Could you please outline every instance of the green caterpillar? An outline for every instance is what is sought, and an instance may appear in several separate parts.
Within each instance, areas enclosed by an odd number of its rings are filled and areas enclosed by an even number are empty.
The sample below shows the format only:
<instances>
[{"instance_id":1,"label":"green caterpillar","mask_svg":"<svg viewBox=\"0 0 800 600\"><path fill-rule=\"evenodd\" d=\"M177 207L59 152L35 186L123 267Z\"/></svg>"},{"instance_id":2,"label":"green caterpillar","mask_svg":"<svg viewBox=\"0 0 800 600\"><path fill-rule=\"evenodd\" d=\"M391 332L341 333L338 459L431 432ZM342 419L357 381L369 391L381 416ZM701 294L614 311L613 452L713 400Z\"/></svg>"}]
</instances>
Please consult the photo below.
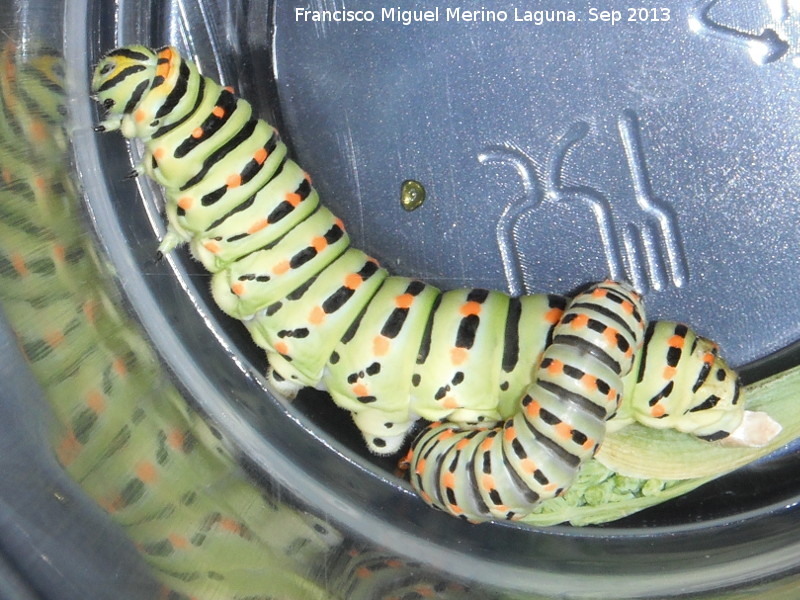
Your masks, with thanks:
<instances>
[{"instance_id":1,"label":"green caterpillar","mask_svg":"<svg viewBox=\"0 0 800 600\"><path fill-rule=\"evenodd\" d=\"M412 444L408 460L412 484L430 504L469 520L523 517L541 500L561 494L572 482L579 467L602 443L606 423L621 406L621 419L635 419L653 427L672 427L711 441L734 438L745 444L761 444L765 435L746 420L737 376L718 355L717 347L682 325L660 321L646 326L640 297L626 285L612 282L598 283L572 299L542 295L511 298L502 293L476 289L441 291L418 280L389 275L376 261L351 245L343 223L321 204L308 175L292 160L274 128L253 115L251 105L200 72L171 46L156 51L139 45L111 50L96 66L91 90L107 113L98 130L116 130L145 144L145 158L137 173L146 173L165 188L168 231L158 249L162 253L188 242L193 256L211 272L212 295L223 311L246 324L255 342L266 351L271 385L288 397L305 385L328 390L338 406L350 412L371 451L382 454L395 453L419 418L433 421Z\"/></svg>"}]
</instances>

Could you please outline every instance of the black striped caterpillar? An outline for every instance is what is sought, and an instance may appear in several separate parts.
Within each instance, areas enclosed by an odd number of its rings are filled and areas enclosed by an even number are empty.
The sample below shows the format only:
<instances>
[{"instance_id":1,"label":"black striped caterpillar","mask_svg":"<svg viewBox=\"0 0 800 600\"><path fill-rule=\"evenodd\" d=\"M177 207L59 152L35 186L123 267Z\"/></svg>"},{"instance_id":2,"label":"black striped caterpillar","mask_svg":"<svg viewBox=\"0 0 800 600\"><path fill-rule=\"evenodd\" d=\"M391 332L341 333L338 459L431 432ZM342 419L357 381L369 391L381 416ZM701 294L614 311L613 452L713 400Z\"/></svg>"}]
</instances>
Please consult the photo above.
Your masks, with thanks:
<instances>
[{"instance_id":1,"label":"black striped caterpillar","mask_svg":"<svg viewBox=\"0 0 800 600\"><path fill-rule=\"evenodd\" d=\"M162 253L188 242L193 256L211 272L212 296L225 313L244 322L256 344L266 350L271 385L288 397L305 385L327 390L337 405L350 412L371 451L385 455L399 450L412 426L421 418L433 422L413 441L408 459L412 484L428 503L468 520L523 518L542 499L554 497L569 487L582 463L597 451L610 418L634 419L654 427L672 427L711 441L732 437L759 444L746 420L737 376L719 356L717 346L676 322L646 323L639 295L624 283L596 283L572 299L538 294L513 299L502 293L478 289L442 291L415 279L391 275L363 251L352 247L342 222L321 204L309 177L289 156L274 127L252 115L251 104L202 74L172 46L154 51L139 45L112 50L96 66L91 89L107 113L98 130L116 130L145 144L145 158L136 173L146 173L165 189L168 230L158 249Z\"/></svg>"}]
</instances>

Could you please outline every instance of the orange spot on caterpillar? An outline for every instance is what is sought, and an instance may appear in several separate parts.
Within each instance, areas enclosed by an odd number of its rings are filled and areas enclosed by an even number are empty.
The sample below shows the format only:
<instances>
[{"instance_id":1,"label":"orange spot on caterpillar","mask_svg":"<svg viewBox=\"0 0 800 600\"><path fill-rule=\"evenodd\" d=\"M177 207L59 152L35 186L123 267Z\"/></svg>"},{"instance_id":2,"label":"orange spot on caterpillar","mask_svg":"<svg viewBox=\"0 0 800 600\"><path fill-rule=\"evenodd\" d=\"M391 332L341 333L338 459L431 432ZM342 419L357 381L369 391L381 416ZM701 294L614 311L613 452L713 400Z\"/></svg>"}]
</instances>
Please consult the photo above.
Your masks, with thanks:
<instances>
[{"instance_id":1,"label":"orange spot on caterpillar","mask_svg":"<svg viewBox=\"0 0 800 600\"><path fill-rule=\"evenodd\" d=\"M398 461L398 468L404 471L408 469L413 459L413 450L409 449L404 457Z\"/></svg>"},{"instance_id":2,"label":"orange spot on caterpillar","mask_svg":"<svg viewBox=\"0 0 800 600\"><path fill-rule=\"evenodd\" d=\"M36 188L40 193L48 193L48 187L47 180L42 176L36 176L33 181Z\"/></svg>"},{"instance_id":3,"label":"orange spot on caterpillar","mask_svg":"<svg viewBox=\"0 0 800 600\"><path fill-rule=\"evenodd\" d=\"M166 152L165 148L160 146L153 151L153 156L156 160L160 160L161 159L165 156Z\"/></svg>"},{"instance_id":4,"label":"orange spot on caterpillar","mask_svg":"<svg viewBox=\"0 0 800 600\"><path fill-rule=\"evenodd\" d=\"M451 512L452 514L457 515L458 515L464 512L462 508L457 505L453 504L448 504L448 508Z\"/></svg>"},{"instance_id":5,"label":"orange spot on caterpillar","mask_svg":"<svg viewBox=\"0 0 800 600\"><path fill-rule=\"evenodd\" d=\"M588 389L593 391L597 390L597 377L590 374L585 374L580 380L583 386Z\"/></svg>"},{"instance_id":6,"label":"orange spot on caterpillar","mask_svg":"<svg viewBox=\"0 0 800 600\"><path fill-rule=\"evenodd\" d=\"M455 433L452 429L448 428L445 428L440 432L438 436L437 436L439 441L447 440L455 435Z\"/></svg>"},{"instance_id":7,"label":"orange spot on caterpillar","mask_svg":"<svg viewBox=\"0 0 800 600\"><path fill-rule=\"evenodd\" d=\"M120 377L124 377L128 375L128 370L123 359L117 357L112 363L112 368Z\"/></svg>"},{"instance_id":8,"label":"orange spot on caterpillar","mask_svg":"<svg viewBox=\"0 0 800 600\"><path fill-rule=\"evenodd\" d=\"M47 344L52 348L56 348L62 344L65 340L64 332L58 331L54 331L47 334L45 334L44 338Z\"/></svg>"},{"instance_id":9,"label":"orange spot on caterpillar","mask_svg":"<svg viewBox=\"0 0 800 600\"><path fill-rule=\"evenodd\" d=\"M667 342L668 346L681 349L684 347L686 340L684 336L678 335L673 335Z\"/></svg>"},{"instance_id":10,"label":"orange spot on caterpillar","mask_svg":"<svg viewBox=\"0 0 800 600\"><path fill-rule=\"evenodd\" d=\"M345 226L343 221L339 218L337 217L334 222L338 227L344 231L345 230Z\"/></svg>"},{"instance_id":11,"label":"orange spot on caterpillar","mask_svg":"<svg viewBox=\"0 0 800 600\"><path fill-rule=\"evenodd\" d=\"M671 366L666 366L663 371L662 376L665 380L670 380L674 378L676 373L676 368Z\"/></svg>"},{"instance_id":12,"label":"orange spot on caterpillar","mask_svg":"<svg viewBox=\"0 0 800 600\"><path fill-rule=\"evenodd\" d=\"M597 288L593 289L592 296L596 298L601 298L606 296L607 294L607 290L603 288Z\"/></svg>"},{"instance_id":13,"label":"orange spot on caterpillar","mask_svg":"<svg viewBox=\"0 0 800 600\"><path fill-rule=\"evenodd\" d=\"M47 140L47 127L41 120L37 119L31 123L30 129L33 140L38 142L42 142Z\"/></svg>"},{"instance_id":14,"label":"orange spot on caterpillar","mask_svg":"<svg viewBox=\"0 0 800 600\"><path fill-rule=\"evenodd\" d=\"M708 352L704 355L703 360L703 362L707 364L711 364L714 362L715 358L714 354L712 352Z\"/></svg>"},{"instance_id":15,"label":"orange spot on caterpillar","mask_svg":"<svg viewBox=\"0 0 800 600\"><path fill-rule=\"evenodd\" d=\"M184 433L177 429L172 429L174 430L170 431L167 437L167 444L174 449L181 449L183 446L185 438Z\"/></svg>"},{"instance_id":16,"label":"orange spot on caterpillar","mask_svg":"<svg viewBox=\"0 0 800 600\"><path fill-rule=\"evenodd\" d=\"M147 116L146 112L142 109L137 109L134 114L134 118L136 122L140 123L146 120Z\"/></svg>"},{"instance_id":17,"label":"orange spot on caterpillar","mask_svg":"<svg viewBox=\"0 0 800 600\"><path fill-rule=\"evenodd\" d=\"M469 316L480 315L482 307L481 304L475 301L468 301L463 304L459 309L460 313L464 316Z\"/></svg>"},{"instance_id":18,"label":"orange spot on caterpillar","mask_svg":"<svg viewBox=\"0 0 800 600\"><path fill-rule=\"evenodd\" d=\"M456 484L455 476L452 472L446 471L442 476L441 480L442 484L448 488L454 488Z\"/></svg>"},{"instance_id":19,"label":"orange spot on caterpillar","mask_svg":"<svg viewBox=\"0 0 800 600\"><path fill-rule=\"evenodd\" d=\"M233 94L235 91L233 87L231 86L225 86L223 89Z\"/></svg>"},{"instance_id":20,"label":"orange spot on caterpillar","mask_svg":"<svg viewBox=\"0 0 800 600\"><path fill-rule=\"evenodd\" d=\"M562 423L557 424L554 428L558 436L565 440L567 440L571 438L573 431L572 427L566 423L562 422Z\"/></svg>"},{"instance_id":21,"label":"orange spot on caterpillar","mask_svg":"<svg viewBox=\"0 0 800 600\"><path fill-rule=\"evenodd\" d=\"M607 341L609 345L614 346L617 344L618 333L615 329L611 327L607 327L603 333L603 335ZM633 352L632 351L629 347L629 351Z\"/></svg>"},{"instance_id":22,"label":"orange spot on caterpillar","mask_svg":"<svg viewBox=\"0 0 800 600\"><path fill-rule=\"evenodd\" d=\"M471 440L468 438L464 438L458 442L455 446L456 450L462 450L468 445Z\"/></svg>"},{"instance_id":23,"label":"orange spot on caterpillar","mask_svg":"<svg viewBox=\"0 0 800 600\"><path fill-rule=\"evenodd\" d=\"M344 286L351 290L356 290L363 282L363 277L356 273L350 273L345 277Z\"/></svg>"},{"instance_id":24,"label":"orange spot on caterpillar","mask_svg":"<svg viewBox=\"0 0 800 600\"><path fill-rule=\"evenodd\" d=\"M368 578L372 576L372 572L366 567L362 566L356 569L356 576L360 579L364 579Z\"/></svg>"},{"instance_id":25,"label":"orange spot on caterpillar","mask_svg":"<svg viewBox=\"0 0 800 600\"><path fill-rule=\"evenodd\" d=\"M220 106L215 106L211 111L213 116L220 119L225 116L225 109Z\"/></svg>"},{"instance_id":26,"label":"orange spot on caterpillar","mask_svg":"<svg viewBox=\"0 0 800 600\"><path fill-rule=\"evenodd\" d=\"M494 437L487 437L481 442L480 447L481 451L486 452L490 451L492 447L493 443Z\"/></svg>"},{"instance_id":27,"label":"orange spot on caterpillar","mask_svg":"<svg viewBox=\"0 0 800 600\"><path fill-rule=\"evenodd\" d=\"M524 458L520 464L524 472L528 474L533 474L537 469L537 465L529 458Z\"/></svg>"},{"instance_id":28,"label":"orange spot on caterpillar","mask_svg":"<svg viewBox=\"0 0 800 600\"><path fill-rule=\"evenodd\" d=\"M414 296L408 293L405 293L400 295L395 298L395 303L397 307L402 309L406 309L410 308L414 300Z\"/></svg>"},{"instance_id":29,"label":"orange spot on caterpillar","mask_svg":"<svg viewBox=\"0 0 800 600\"><path fill-rule=\"evenodd\" d=\"M226 184L229 189L239 187L242 183L242 176L238 173L229 175L226 179Z\"/></svg>"},{"instance_id":30,"label":"orange spot on caterpillar","mask_svg":"<svg viewBox=\"0 0 800 600\"><path fill-rule=\"evenodd\" d=\"M253 157L257 164L262 165L266 160L268 156L268 152L265 148L261 148L256 151Z\"/></svg>"},{"instance_id":31,"label":"orange spot on caterpillar","mask_svg":"<svg viewBox=\"0 0 800 600\"><path fill-rule=\"evenodd\" d=\"M157 472L154 464L148 461L142 461L135 467L134 471L137 477L144 483L149 484L155 482L157 476Z\"/></svg>"},{"instance_id":32,"label":"orange spot on caterpillar","mask_svg":"<svg viewBox=\"0 0 800 600\"><path fill-rule=\"evenodd\" d=\"M251 235L267 227L269 223L268 219L262 219L257 221L247 229L247 233Z\"/></svg>"},{"instance_id":33,"label":"orange spot on caterpillar","mask_svg":"<svg viewBox=\"0 0 800 600\"><path fill-rule=\"evenodd\" d=\"M82 306L82 310L86 319L88 323L92 324L95 322L96 318L97 303L91 300L87 300Z\"/></svg>"},{"instance_id":34,"label":"orange spot on caterpillar","mask_svg":"<svg viewBox=\"0 0 800 600\"><path fill-rule=\"evenodd\" d=\"M516 438L516 432L514 427L513 426L509 426L504 428L504 436L505 440L510 442L511 441Z\"/></svg>"},{"instance_id":35,"label":"orange spot on caterpillar","mask_svg":"<svg viewBox=\"0 0 800 600\"><path fill-rule=\"evenodd\" d=\"M588 439L582 444L581 448L587 451L591 450L594 446L595 444L594 440L590 439Z\"/></svg>"},{"instance_id":36,"label":"orange spot on caterpillar","mask_svg":"<svg viewBox=\"0 0 800 600\"><path fill-rule=\"evenodd\" d=\"M652 417L658 418L662 417L666 412L665 407L658 403L651 408L650 412Z\"/></svg>"},{"instance_id":37,"label":"orange spot on caterpillar","mask_svg":"<svg viewBox=\"0 0 800 600\"><path fill-rule=\"evenodd\" d=\"M13 253L11 256L11 262L14 269L22 278L30 274L26 262L24 258L21 254L17 253Z\"/></svg>"},{"instance_id":38,"label":"orange spot on caterpillar","mask_svg":"<svg viewBox=\"0 0 800 600\"><path fill-rule=\"evenodd\" d=\"M583 314L579 314L572 320L570 324L573 329L581 329L587 327L589 319L587 315Z\"/></svg>"},{"instance_id":39,"label":"orange spot on caterpillar","mask_svg":"<svg viewBox=\"0 0 800 600\"><path fill-rule=\"evenodd\" d=\"M285 342L279 341L274 344L274 350L280 354L285 356L289 354L289 350L288 346Z\"/></svg>"},{"instance_id":40,"label":"orange spot on caterpillar","mask_svg":"<svg viewBox=\"0 0 800 600\"><path fill-rule=\"evenodd\" d=\"M426 461L424 458L420 458L416 465L415 472L417 475L421 475L424 473L425 469Z\"/></svg>"},{"instance_id":41,"label":"orange spot on caterpillar","mask_svg":"<svg viewBox=\"0 0 800 600\"><path fill-rule=\"evenodd\" d=\"M184 196L179 199L177 203L178 207L184 210L188 210L192 208L193 202L193 198L188 196Z\"/></svg>"},{"instance_id":42,"label":"orange spot on caterpillar","mask_svg":"<svg viewBox=\"0 0 800 600\"><path fill-rule=\"evenodd\" d=\"M318 306L313 307L309 314L309 320L312 324L317 325L321 324L324 320L326 316L325 312L321 306L317 305Z\"/></svg>"},{"instance_id":43,"label":"orange spot on caterpillar","mask_svg":"<svg viewBox=\"0 0 800 600\"><path fill-rule=\"evenodd\" d=\"M102 393L98 389L94 389L87 392L86 397L86 402L88 407L94 412L99 414L103 412L105 408L105 399Z\"/></svg>"},{"instance_id":44,"label":"orange spot on caterpillar","mask_svg":"<svg viewBox=\"0 0 800 600\"><path fill-rule=\"evenodd\" d=\"M172 546L177 549L183 550L189 547L189 543L188 539L180 535L175 533L170 533L167 537Z\"/></svg>"},{"instance_id":45,"label":"orange spot on caterpillar","mask_svg":"<svg viewBox=\"0 0 800 600\"><path fill-rule=\"evenodd\" d=\"M73 431L69 431L61 441L56 449L57 460L64 466L68 466L76 459L82 448L82 444L77 439Z\"/></svg>"},{"instance_id":46,"label":"orange spot on caterpillar","mask_svg":"<svg viewBox=\"0 0 800 600\"><path fill-rule=\"evenodd\" d=\"M226 531L233 533L239 534L241 531L241 524L234 519L228 517L224 517L219 520L219 524L220 528Z\"/></svg>"},{"instance_id":47,"label":"orange spot on caterpillar","mask_svg":"<svg viewBox=\"0 0 800 600\"><path fill-rule=\"evenodd\" d=\"M285 201L293 207L298 206L302 200L301 194L290 192L285 194Z\"/></svg>"},{"instance_id":48,"label":"orange spot on caterpillar","mask_svg":"<svg viewBox=\"0 0 800 600\"><path fill-rule=\"evenodd\" d=\"M563 314L563 310L556 308L552 308L545 313L544 318L545 321L553 325L557 324L561 318Z\"/></svg>"},{"instance_id":49,"label":"orange spot on caterpillar","mask_svg":"<svg viewBox=\"0 0 800 600\"><path fill-rule=\"evenodd\" d=\"M246 286L242 282L238 282L231 285L231 292L237 296L241 296L245 294L246 290Z\"/></svg>"},{"instance_id":50,"label":"orange spot on caterpillar","mask_svg":"<svg viewBox=\"0 0 800 600\"><path fill-rule=\"evenodd\" d=\"M156 69L156 76L166 79L170 73L171 67L172 53L169 48L165 48L165 49L157 55L161 59L166 59L166 61L159 64Z\"/></svg>"},{"instance_id":51,"label":"orange spot on caterpillar","mask_svg":"<svg viewBox=\"0 0 800 600\"><path fill-rule=\"evenodd\" d=\"M541 407L537 401L533 400L526 405L526 412L530 418L538 418L540 413Z\"/></svg>"},{"instance_id":52,"label":"orange spot on caterpillar","mask_svg":"<svg viewBox=\"0 0 800 600\"><path fill-rule=\"evenodd\" d=\"M387 559L386 561L386 565L392 568L401 568L405 566L405 565L402 560L396 559Z\"/></svg>"},{"instance_id":53,"label":"orange spot on caterpillar","mask_svg":"<svg viewBox=\"0 0 800 600\"><path fill-rule=\"evenodd\" d=\"M317 236L312 239L311 243L311 247L313 247L318 253L323 251L328 245L328 243L324 236Z\"/></svg>"},{"instance_id":54,"label":"orange spot on caterpillar","mask_svg":"<svg viewBox=\"0 0 800 600\"><path fill-rule=\"evenodd\" d=\"M217 254L220 250L221 249L218 243L217 242L212 240L205 243L203 245L206 250L213 254Z\"/></svg>"},{"instance_id":55,"label":"orange spot on caterpillar","mask_svg":"<svg viewBox=\"0 0 800 600\"><path fill-rule=\"evenodd\" d=\"M382 335L377 335L373 340L373 354L376 356L384 356L388 353L390 345L389 339Z\"/></svg>"},{"instance_id":56,"label":"orange spot on caterpillar","mask_svg":"<svg viewBox=\"0 0 800 600\"><path fill-rule=\"evenodd\" d=\"M195 139L198 139L204 136L204 131L202 127L196 127L191 133L191 137Z\"/></svg>"},{"instance_id":57,"label":"orange spot on caterpillar","mask_svg":"<svg viewBox=\"0 0 800 600\"><path fill-rule=\"evenodd\" d=\"M364 397L369 395L369 391L366 385L360 383L356 383L358 384L353 385L352 390L356 397Z\"/></svg>"},{"instance_id":58,"label":"orange spot on caterpillar","mask_svg":"<svg viewBox=\"0 0 800 600\"><path fill-rule=\"evenodd\" d=\"M634 311L634 307L632 303L626 300L626 301L622 302L620 306L623 311L627 314L633 314Z\"/></svg>"},{"instance_id":59,"label":"orange spot on caterpillar","mask_svg":"<svg viewBox=\"0 0 800 600\"><path fill-rule=\"evenodd\" d=\"M496 484L493 476L488 474L483 474L481 478L481 485L483 489L490 491L495 489Z\"/></svg>"},{"instance_id":60,"label":"orange spot on caterpillar","mask_svg":"<svg viewBox=\"0 0 800 600\"><path fill-rule=\"evenodd\" d=\"M457 400L451 396L448 396L444 398L442 405L446 408L451 409L456 409L460 407L460 406Z\"/></svg>"},{"instance_id":61,"label":"orange spot on caterpillar","mask_svg":"<svg viewBox=\"0 0 800 600\"><path fill-rule=\"evenodd\" d=\"M63 263L65 260L65 255L66 255L64 246L61 244L55 243L52 248L54 258L56 262Z\"/></svg>"},{"instance_id":62,"label":"orange spot on caterpillar","mask_svg":"<svg viewBox=\"0 0 800 600\"><path fill-rule=\"evenodd\" d=\"M559 374L563 373L564 365L562 361L556 360L552 360L549 365L547 369L550 375L555 376L559 375Z\"/></svg>"},{"instance_id":63,"label":"orange spot on caterpillar","mask_svg":"<svg viewBox=\"0 0 800 600\"><path fill-rule=\"evenodd\" d=\"M122 498L119 496L109 499L104 499L100 500L100 504L108 513L113 514L119 511L119 509L125 505Z\"/></svg>"},{"instance_id":64,"label":"orange spot on caterpillar","mask_svg":"<svg viewBox=\"0 0 800 600\"><path fill-rule=\"evenodd\" d=\"M467 349L463 348L456 347L456 348L451 349L451 363L454 365L460 365L466 361L469 355L469 351Z\"/></svg>"},{"instance_id":65,"label":"orange spot on caterpillar","mask_svg":"<svg viewBox=\"0 0 800 600\"><path fill-rule=\"evenodd\" d=\"M289 271L291 267L290 263L287 259L276 264L272 269L273 273L277 275L281 275Z\"/></svg>"}]
</instances>

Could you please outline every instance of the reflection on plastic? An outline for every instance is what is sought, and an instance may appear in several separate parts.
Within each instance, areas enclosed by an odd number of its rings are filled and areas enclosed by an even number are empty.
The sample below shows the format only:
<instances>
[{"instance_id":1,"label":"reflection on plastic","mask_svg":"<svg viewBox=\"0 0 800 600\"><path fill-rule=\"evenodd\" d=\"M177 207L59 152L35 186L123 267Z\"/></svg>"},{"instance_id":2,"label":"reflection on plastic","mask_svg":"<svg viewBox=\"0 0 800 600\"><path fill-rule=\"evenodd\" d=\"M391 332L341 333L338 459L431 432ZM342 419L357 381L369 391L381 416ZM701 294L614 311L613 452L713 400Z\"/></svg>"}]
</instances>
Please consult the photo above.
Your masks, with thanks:
<instances>
[{"instance_id":1,"label":"reflection on plastic","mask_svg":"<svg viewBox=\"0 0 800 600\"><path fill-rule=\"evenodd\" d=\"M158 360L133 324L115 307L115 294L107 290L100 262L82 228L79 196L67 168L67 138L63 126L64 109L60 57L45 51L23 61L9 45L2 54L2 106L0 128L0 300L34 374L43 386L58 425L52 433L53 450L66 471L123 528L163 584L162 599L267 598L307 599L391 597L399 589L442 598L463 596L466 591L390 556L371 554L343 538L333 526L249 482L218 432L191 409L162 372Z\"/></svg>"},{"instance_id":2,"label":"reflection on plastic","mask_svg":"<svg viewBox=\"0 0 800 600\"><path fill-rule=\"evenodd\" d=\"M709 0L700 4L697 10L690 16L689 25L692 30L731 46L740 48L746 51L755 64L764 65L778 61L788 57L794 66L800 66L798 51L798 41L796 37L797 24L800 19L800 13L790 0L761 0L769 14L769 24L760 34L754 34L737 24L724 24L710 15L712 10L720 0ZM754 8L759 3L753 0Z\"/></svg>"}]
</instances>

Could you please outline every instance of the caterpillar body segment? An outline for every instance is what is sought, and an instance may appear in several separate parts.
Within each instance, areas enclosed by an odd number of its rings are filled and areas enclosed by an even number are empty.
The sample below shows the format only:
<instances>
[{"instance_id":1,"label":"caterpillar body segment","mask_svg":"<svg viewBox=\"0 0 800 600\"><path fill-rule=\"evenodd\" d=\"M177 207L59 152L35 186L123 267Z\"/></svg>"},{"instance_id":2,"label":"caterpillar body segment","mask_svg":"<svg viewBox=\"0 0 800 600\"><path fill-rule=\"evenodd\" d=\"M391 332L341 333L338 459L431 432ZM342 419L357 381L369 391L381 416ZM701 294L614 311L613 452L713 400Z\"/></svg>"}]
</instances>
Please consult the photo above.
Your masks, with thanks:
<instances>
[{"instance_id":1,"label":"caterpillar body segment","mask_svg":"<svg viewBox=\"0 0 800 600\"><path fill-rule=\"evenodd\" d=\"M623 392L623 378L630 370L644 338L644 313L639 296L626 286L606 281L573 298L554 329L552 342L545 348L532 383L526 387L514 415L495 427L467 429L451 423L438 424L422 432L415 443L408 459L412 484L427 502L454 515L473 520L522 518L541 500L557 496L569 487L583 461L592 456L603 439L606 421L615 413Z\"/></svg>"},{"instance_id":2,"label":"caterpillar body segment","mask_svg":"<svg viewBox=\"0 0 800 600\"><path fill-rule=\"evenodd\" d=\"M308 175L292 160L274 128L255 117L250 104L201 73L170 46L159 50L131 46L114 50L99 61L91 90L107 113L99 129L118 130L145 143L145 159L138 169L165 187L168 230L158 249L164 253L184 242L211 273L211 294L224 312L244 323L255 341L268 355L270 384L288 396L305 385L329 390L336 404L350 412L372 452L395 453L420 417L438 423L423 430L411 452L411 481L431 504L470 519L515 518L527 513L539 499L555 496L570 485L581 462L593 455L620 404L625 419L637 419L654 427L674 427L713 441L741 428L743 409L736 378L707 342L673 325L653 325L643 345L644 320L641 299L627 286L610 282L595 285L570 301L558 296L534 295L515 298L482 289L441 291L420 281L391 275L372 258L352 247L342 222L322 205Z\"/></svg>"},{"instance_id":3,"label":"caterpillar body segment","mask_svg":"<svg viewBox=\"0 0 800 600\"><path fill-rule=\"evenodd\" d=\"M654 428L672 428L710 441L725 440L736 430L740 436L748 426L744 421L747 411L737 410L742 398L738 376L719 355L719 348L717 344L696 334L693 330L681 323L658 321L649 324L646 334L647 345L660 349L660 357L651 353L642 357L630 397L629 406L635 421ZM761 445L754 437L748 445ZM752 436L757 434L749 427Z\"/></svg>"},{"instance_id":4,"label":"caterpillar body segment","mask_svg":"<svg viewBox=\"0 0 800 600\"><path fill-rule=\"evenodd\" d=\"M314 278L309 286L300 288L296 293L289 294L284 300L272 305L262 314L246 322L247 326L257 343L266 349L273 369L305 386L316 386L320 384L325 367L336 345L352 324L353 316L358 314L370 300L388 273L358 249L349 248L345 253Z\"/></svg>"}]
</instances>

